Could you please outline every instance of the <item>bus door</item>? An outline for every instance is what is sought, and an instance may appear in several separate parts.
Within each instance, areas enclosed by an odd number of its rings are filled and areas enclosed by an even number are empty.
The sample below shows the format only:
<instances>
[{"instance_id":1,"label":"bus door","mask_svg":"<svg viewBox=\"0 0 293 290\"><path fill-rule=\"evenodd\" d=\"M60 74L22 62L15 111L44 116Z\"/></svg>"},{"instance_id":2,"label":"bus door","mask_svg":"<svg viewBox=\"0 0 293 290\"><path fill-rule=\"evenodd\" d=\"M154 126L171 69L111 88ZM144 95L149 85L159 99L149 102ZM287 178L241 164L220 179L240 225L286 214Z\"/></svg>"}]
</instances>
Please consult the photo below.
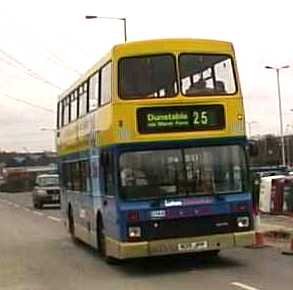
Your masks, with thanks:
<instances>
[{"instance_id":1,"label":"bus door","mask_svg":"<svg viewBox=\"0 0 293 290\"><path fill-rule=\"evenodd\" d=\"M114 176L114 162L112 153L104 151L101 156L102 160L101 165L102 163L103 170L102 170L104 188L102 197L103 217L103 222L105 231L105 235L113 238L118 237L117 214L117 207L115 195Z\"/></svg>"},{"instance_id":2,"label":"bus door","mask_svg":"<svg viewBox=\"0 0 293 290\"><path fill-rule=\"evenodd\" d=\"M78 167L79 177L76 181L77 185L76 203L77 207L76 209L77 213L77 221L80 226L79 229L79 234L80 238L86 242L89 242L90 238L91 224L92 198L91 191L90 164L88 159L84 159L79 161L76 165Z\"/></svg>"}]
</instances>

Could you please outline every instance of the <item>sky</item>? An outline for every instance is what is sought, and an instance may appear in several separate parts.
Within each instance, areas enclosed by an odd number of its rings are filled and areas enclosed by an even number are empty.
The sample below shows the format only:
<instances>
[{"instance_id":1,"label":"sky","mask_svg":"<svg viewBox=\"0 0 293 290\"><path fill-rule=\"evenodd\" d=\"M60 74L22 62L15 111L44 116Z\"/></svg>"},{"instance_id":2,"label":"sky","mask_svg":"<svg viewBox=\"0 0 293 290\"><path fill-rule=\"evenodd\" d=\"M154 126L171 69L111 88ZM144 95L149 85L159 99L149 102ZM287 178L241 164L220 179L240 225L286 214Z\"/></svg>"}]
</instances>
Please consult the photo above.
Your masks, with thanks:
<instances>
[{"instance_id":1,"label":"sky","mask_svg":"<svg viewBox=\"0 0 293 290\"><path fill-rule=\"evenodd\" d=\"M87 0L28 0L24 1L11 0L0 3L0 23L1 31L0 56L0 150L25 152L54 150L54 129L56 125L56 106L58 95L67 88L83 73L109 50L113 45L124 41L123 22L118 20L85 20L85 15L94 15L110 17L127 17L127 35L128 41L163 38L199 38L231 41L235 49L245 107L246 121L249 125L251 135L280 134L279 111L276 71L263 68L267 66L279 67L287 65L292 67L280 71L281 96L283 112L283 125L285 134L293 134L293 70L292 5L290 1L282 0L277 1L249 0L244 1L222 0L199 1L195 0L168 1L156 0L141 1Z\"/></svg>"}]
</instances>

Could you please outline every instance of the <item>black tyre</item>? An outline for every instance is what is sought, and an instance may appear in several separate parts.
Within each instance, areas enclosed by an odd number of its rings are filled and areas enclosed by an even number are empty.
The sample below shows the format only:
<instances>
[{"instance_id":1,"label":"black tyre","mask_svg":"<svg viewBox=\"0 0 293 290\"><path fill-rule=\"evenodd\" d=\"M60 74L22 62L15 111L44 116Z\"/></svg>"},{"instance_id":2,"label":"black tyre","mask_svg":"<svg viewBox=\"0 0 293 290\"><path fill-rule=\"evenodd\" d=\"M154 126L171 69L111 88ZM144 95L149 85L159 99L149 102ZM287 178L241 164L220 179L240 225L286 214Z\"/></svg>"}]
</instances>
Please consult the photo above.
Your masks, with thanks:
<instances>
[{"instance_id":1,"label":"black tyre","mask_svg":"<svg viewBox=\"0 0 293 290\"><path fill-rule=\"evenodd\" d=\"M35 209L42 209L42 203L38 201L35 201L34 199L33 204Z\"/></svg>"},{"instance_id":2,"label":"black tyre","mask_svg":"<svg viewBox=\"0 0 293 290\"><path fill-rule=\"evenodd\" d=\"M101 257L106 261L106 263L113 265L117 265L121 264L122 261L118 259L106 255L106 244L105 239L104 228L102 218L98 218L97 225L97 236L98 252Z\"/></svg>"},{"instance_id":3,"label":"black tyre","mask_svg":"<svg viewBox=\"0 0 293 290\"><path fill-rule=\"evenodd\" d=\"M68 211L68 230L70 234L72 239L75 240L75 233L74 220L72 211L71 206Z\"/></svg>"},{"instance_id":4,"label":"black tyre","mask_svg":"<svg viewBox=\"0 0 293 290\"><path fill-rule=\"evenodd\" d=\"M99 254L103 257L105 257L106 250L105 249L105 239L103 223L101 218L98 218L97 223L97 242L98 250Z\"/></svg>"},{"instance_id":5,"label":"black tyre","mask_svg":"<svg viewBox=\"0 0 293 290\"><path fill-rule=\"evenodd\" d=\"M217 257L219 255L220 251L221 250L212 250L210 251L202 252L202 255L205 257L209 257L207 258L212 257Z\"/></svg>"}]
</instances>

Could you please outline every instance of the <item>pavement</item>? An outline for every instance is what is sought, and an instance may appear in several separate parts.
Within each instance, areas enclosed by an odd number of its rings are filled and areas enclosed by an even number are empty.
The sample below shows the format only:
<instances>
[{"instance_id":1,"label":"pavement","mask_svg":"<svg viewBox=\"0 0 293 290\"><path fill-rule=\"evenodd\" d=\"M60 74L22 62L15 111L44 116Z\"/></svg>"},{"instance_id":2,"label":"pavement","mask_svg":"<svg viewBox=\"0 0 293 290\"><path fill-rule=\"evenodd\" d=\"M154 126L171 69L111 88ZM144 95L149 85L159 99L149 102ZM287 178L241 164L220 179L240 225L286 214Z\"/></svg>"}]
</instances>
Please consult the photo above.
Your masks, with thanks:
<instances>
[{"instance_id":1,"label":"pavement","mask_svg":"<svg viewBox=\"0 0 293 290\"><path fill-rule=\"evenodd\" d=\"M263 247L268 246L272 247L279 248L283 254L288 254L293 255L293 217L291 216L280 215L266 214L260 214L256 222L256 231L258 234L256 237L256 247Z\"/></svg>"},{"instance_id":2,"label":"pavement","mask_svg":"<svg viewBox=\"0 0 293 290\"><path fill-rule=\"evenodd\" d=\"M260 214L260 222L257 228L257 231L263 234L264 238L264 245L271 246L283 249L286 248L291 248L291 242L293 238L293 217L291 216L280 215L266 214Z\"/></svg>"},{"instance_id":3,"label":"pavement","mask_svg":"<svg viewBox=\"0 0 293 290\"><path fill-rule=\"evenodd\" d=\"M261 226L263 230L275 230L292 231L293 229L293 217L291 216L279 215L261 214L260 217L261 222Z\"/></svg>"}]
</instances>

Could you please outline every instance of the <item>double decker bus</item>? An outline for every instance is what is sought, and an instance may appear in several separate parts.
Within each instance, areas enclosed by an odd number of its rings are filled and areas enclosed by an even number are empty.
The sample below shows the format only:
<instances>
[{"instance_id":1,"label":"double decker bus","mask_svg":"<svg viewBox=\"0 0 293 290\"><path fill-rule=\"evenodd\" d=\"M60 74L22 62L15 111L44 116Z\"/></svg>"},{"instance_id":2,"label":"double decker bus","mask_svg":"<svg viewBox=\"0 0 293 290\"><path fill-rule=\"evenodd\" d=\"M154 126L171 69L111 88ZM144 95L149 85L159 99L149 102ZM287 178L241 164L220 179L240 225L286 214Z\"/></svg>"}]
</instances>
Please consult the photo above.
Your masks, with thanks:
<instances>
[{"instance_id":1,"label":"double decker bus","mask_svg":"<svg viewBox=\"0 0 293 290\"><path fill-rule=\"evenodd\" d=\"M212 40L180 39L166 39L131 42L114 46L111 51L60 96L58 103L57 144L63 188L62 207L68 229L72 237L79 239L94 247L108 260L206 251L211 254L216 254L223 249L253 245L254 238L253 202L249 189L248 166L243 103L232 43Z\"/></svg>"}]
</instances>

